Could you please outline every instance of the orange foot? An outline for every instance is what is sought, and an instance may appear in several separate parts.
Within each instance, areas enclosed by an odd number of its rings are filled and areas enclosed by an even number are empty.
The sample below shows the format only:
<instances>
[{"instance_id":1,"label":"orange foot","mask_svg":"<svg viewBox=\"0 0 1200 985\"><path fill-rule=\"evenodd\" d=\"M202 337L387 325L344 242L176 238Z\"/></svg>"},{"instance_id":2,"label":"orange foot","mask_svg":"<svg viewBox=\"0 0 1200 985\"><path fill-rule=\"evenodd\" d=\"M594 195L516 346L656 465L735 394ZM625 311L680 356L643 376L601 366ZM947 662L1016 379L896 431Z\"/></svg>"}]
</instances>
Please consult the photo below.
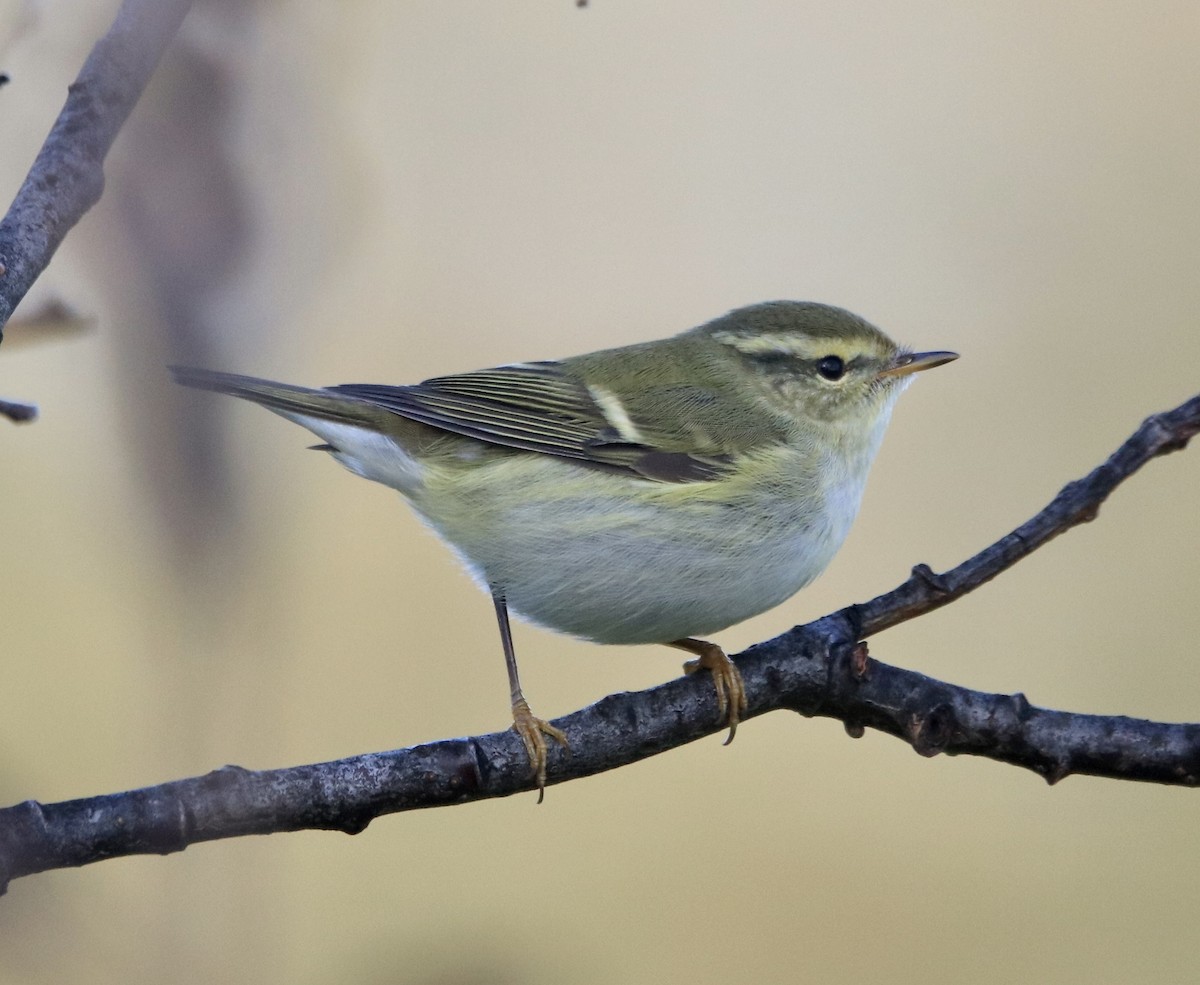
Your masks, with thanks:
<instances>
[{"instance_id":1,"label":"orange foot","mask_svg":"<svg viewBox=\"0 0 1200 985\"><path fill-rule=\"evenodd\" d=\"M539 791L538 803L543 802L546 779L547 745L544 736L549 736L569 752L570 747L564 732L532 714L527 702L522 698L513 703L512 709L514 721L513 728L523 741Z\"/></svg>"},{"instance_id":2,"label":"orange foot","mask_svg":"<svg viewBox=\"0 0 1200 985\"><path fill-rule=\"evenodd\" d=\"M684 663L684 672L691 674L705 668L712 673L718 706L718 720L725 721L730 730L725 746L733 741L740 717L748 708L743 679L739 671L719 645L707 641L690 638L674 641L668 645L696 654L697 658Z\"/></svg>"}]
</instances>

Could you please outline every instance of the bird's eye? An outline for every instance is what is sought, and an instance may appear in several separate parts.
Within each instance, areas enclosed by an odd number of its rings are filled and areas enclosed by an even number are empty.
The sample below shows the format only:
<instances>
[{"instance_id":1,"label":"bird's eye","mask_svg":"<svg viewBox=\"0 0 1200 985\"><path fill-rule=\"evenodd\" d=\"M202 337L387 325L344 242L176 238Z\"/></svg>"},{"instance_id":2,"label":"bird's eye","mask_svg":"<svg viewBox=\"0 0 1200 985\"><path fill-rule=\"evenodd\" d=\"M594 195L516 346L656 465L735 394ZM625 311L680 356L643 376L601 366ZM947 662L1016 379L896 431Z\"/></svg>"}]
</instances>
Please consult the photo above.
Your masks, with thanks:
<instances>
[{"instance_id":1,"label":"bird's eye","mask_svg":"<svg viewBox=\"0 0 1200 985\"><path fill-rule=\"evenodd\" d=\"M845 364L842 358L835 355L829 355L819 360L816 365L817 370L824 379L831 381L837 381L845 374Z\"/></svg>"}]
</instances>

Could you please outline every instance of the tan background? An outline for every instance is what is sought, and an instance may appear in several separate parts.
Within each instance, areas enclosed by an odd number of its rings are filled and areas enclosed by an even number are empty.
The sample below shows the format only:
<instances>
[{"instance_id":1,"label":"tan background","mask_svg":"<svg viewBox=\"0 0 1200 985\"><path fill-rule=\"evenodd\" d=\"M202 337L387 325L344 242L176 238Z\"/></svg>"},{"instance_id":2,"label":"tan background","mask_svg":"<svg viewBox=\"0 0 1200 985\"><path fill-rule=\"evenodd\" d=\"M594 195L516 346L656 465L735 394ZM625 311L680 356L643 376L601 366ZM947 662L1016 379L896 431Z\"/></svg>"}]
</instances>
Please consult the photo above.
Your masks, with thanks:
<instances>
[{"instance_id":1,"label":"tan background","mask_svg":"<svg viewBox=\"0 0 1200 985\"><path fill-rule=\"evenodd\" d=\"M231 761L254 769L316 761L503 726L507 699L490 607L393 495L303 451L307 435L257 409L169 388L162 365L179 358L306 383L407 380L512 360L550 357L668 334L750 301L787 296L841 303L915 346L960 350L960 362L921 379L903 399L851 538L823 580L789 603L720 637L732 649L894 586L918 560L946 568L1011 528L1109 453L1142 418L1200 390L1200 59L1200 16L1194 3L863 3L594 1L592 6L493 2L215 5L197 9L174 56L113 157L109 195L70 239L40 286L99 319L85 338L0 351L0 394L39 401L44 419L29 428L2 427L0 802L68 799L193 775ZM714 738L629 769L510 800L380 819L357 839L323 832L240 840L20 879L0 903L0 982L525 983L796 981L1167 983L1194 980L1200 876L1196 792L1078 778L1052 789L1030 774L973 758L925 760L878 733L852 742L837 723L776 715L750 722L727 750ZM1024 690L1035 703L1081 711L1200 721L1196 651L1200 448L1151 464L1100 515L967 601L871 641L877 657L979 689ZM112 3L62 0L5 43L0 198L11 197ZM516 634L529 696L545 716L670 677L679 660L665 649L600 649L520 626ZM214 97L205 131L178 108ZM126 201L140 201L159 242L127 218ZM172 263L201 285L163 288ZM0 5L8 31L21 4Z\"/></svg>"}]
</instances>

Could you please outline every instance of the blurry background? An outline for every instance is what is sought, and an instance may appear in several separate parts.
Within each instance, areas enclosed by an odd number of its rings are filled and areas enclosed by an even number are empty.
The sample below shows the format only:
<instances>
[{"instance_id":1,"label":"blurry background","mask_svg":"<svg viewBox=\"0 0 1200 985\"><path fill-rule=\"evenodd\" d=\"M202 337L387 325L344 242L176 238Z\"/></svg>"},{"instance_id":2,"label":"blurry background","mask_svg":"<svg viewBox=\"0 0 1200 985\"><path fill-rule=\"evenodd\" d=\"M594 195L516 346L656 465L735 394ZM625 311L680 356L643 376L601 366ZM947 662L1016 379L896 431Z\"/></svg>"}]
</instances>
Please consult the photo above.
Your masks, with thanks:
<instances>
[{"instance_id":1,"label":"blurry background","mask_svg":"<svg viewBox=\"0 0 1200 985\"><path fill-rule=\"evenodd\" d=\"M113 152L107 196L71 236L21 313L55 296L96 321L85 336L42 343L14 328L0 353L0 394L41 404L38 424L2 428L0 802L70 799L194 775L229 762L266 769L504 727L508 697L489 604L393 494L303 450L313 438L255 407L170 387L164 365L178 360L303 383L393 382L665 336L748 302L788 296L843 304L916 347L957 349L960 362L919 380L901 402L851 539L823 579L781 608L720 636L731 650L895 586L916 561L947 568L1005 532L1110 453L1144 417L1200 390L1200 60L1200 17L1193 3L638 2L276 3L200 3ZM0 982L537 983L792 981L1175 982L1193 978L1200 875L1194 792L1075 777L1052 789L1031 774L973 758L924 760L890 737L848 738L839 723L774 714L746 725L728 750L715 737L635 767L510 800L382 818L357 838L318 832L225 842L18 880L0 903ZM980 689L1025 692L1034 703L1079 711L1198 721L1199 448L1152 463L1100 515L962 603L871 640L876 657ZM114 2L0 3L1 200L10 200ZM663 648L600 648L517 627L526 693L546 717L678 674L680 658Z\"/></svg>"}]
</instances>

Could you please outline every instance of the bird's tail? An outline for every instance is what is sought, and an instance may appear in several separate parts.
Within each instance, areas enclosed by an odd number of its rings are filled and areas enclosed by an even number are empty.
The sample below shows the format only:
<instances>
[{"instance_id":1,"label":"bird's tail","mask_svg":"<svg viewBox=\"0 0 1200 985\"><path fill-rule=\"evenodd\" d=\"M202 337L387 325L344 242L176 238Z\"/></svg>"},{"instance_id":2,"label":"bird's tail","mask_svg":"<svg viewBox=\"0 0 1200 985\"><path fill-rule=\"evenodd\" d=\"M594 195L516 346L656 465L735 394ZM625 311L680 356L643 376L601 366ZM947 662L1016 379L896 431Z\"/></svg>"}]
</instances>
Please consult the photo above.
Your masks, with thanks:
<instances>
[{"instance_id":1,"label":"bird's tail","mask_svg":"<svg viewBox=\"0 0 1200 985\"><path fill-rule=\"evenodd\" d=\"M186 386L234 396L249 400L292 420L313 419L355 425L367 425L378 419L380 412L378 407L367 401L333 393L327 390L302 387L253 377L189 367L174 366L169 368L176 383Z\"/></svg>"},{"instance_id":2,"label":"bird's tail","mask_svg":"<svg viewBox=\"0 0 1200 985\"><path fill-rule=\"evenodd\" d=\"M170 367L174 378L180 384L243 398L258 404L306 428L326 443L311 447L329 453L341 464L356 474L391 487L410 497L424 481L424 470L406 448L399 431L404 422L399 416L369 400L328 389L313 389L251 377L184 367Z\"/></svg>"}]
</instances>

